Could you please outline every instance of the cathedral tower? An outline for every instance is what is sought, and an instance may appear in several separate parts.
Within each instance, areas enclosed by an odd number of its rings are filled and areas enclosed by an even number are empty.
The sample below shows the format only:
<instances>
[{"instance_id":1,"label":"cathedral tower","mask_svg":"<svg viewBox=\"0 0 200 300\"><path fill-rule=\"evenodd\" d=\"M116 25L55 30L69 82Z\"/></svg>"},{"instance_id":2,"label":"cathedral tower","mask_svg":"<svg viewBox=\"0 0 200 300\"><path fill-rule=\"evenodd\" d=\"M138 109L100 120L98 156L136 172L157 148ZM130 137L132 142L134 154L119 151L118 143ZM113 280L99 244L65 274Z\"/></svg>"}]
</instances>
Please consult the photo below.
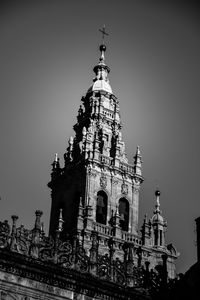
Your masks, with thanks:
<instances>
[{"instance_id":1,"label":"cathedral tower","mask_svg":"<svg viewBox=\"0 0 200 300\"><path fill-rule=\"evenodd\" d=\"M51 189L52 201L49 234L55 236L59 220L61 220L60 211L62 210L63 225L62 238L76 234L79 240L89 252L91 245L91 237L94 232L98 233L100 253L106 253L110 240L112 239L116 254L119 258L123 258L124 254L130 252L135 264L145 264L145 262L151 262L152 267L162 262L162 255L167 253L170 258L170 267L174 276L174 263L177 253L168 251L164 240L164 221L162 222L159 207L159 195L157 190L157 206L152 220L145 219L140 235L138 227L138 211L140 187L143 180L141 167L142 161L139 147L137 147L133 162L129 164L125 150L125 145L122 135L122 127L120 115L119 101L113 92L108 77L110 70L105 61L106 47L104 43L100 46L100 58L98 63L94 68L95 77L91 86L83 98L78 112L77 121L74 126L75 136L70 138L68 147L64 156L64 167L60 166L59 158L56 156L52 166L51 180L48 185Z\"/></svg>"},{"instance_id":2,"label":"cathedral tower","mask_svg":"<svg viewBox=\"0 0 200 300\"><path fill-rule=\"evenodd\" d=\"M117 213L119 214L119 218L116 230L121 238L120 229L127 233L137 234L138 230L138 213L139 191L140 185L143 180L141 170L141 159L139 147L137 147L137 151L134 158L134 165L129 164L125 151L125 144L122 137L119 103L111 88L108 77L110 70L105 61L105 55L106 47L104 44L100 46L100 57L99 62L94 68L95 77L92 85L88 90L85 97L82 98L83 106L80 106L77 118L77 122L74 126L75 136L69 139L69 145L64 156L65 164L64 168L61 168L57 154L53 163L52 179L48 186L52 189L52 205L50 225L50 234L54 233L57 225L55 220L58 220L59 209L63 208L64 228L64 232L69 233L75 232L79 226L78 217L83 208L85 217L89 218L99 225L92 225L102 227L102 231L108 231L107 226L113 222Z\"/></svg>"}]
</instances>

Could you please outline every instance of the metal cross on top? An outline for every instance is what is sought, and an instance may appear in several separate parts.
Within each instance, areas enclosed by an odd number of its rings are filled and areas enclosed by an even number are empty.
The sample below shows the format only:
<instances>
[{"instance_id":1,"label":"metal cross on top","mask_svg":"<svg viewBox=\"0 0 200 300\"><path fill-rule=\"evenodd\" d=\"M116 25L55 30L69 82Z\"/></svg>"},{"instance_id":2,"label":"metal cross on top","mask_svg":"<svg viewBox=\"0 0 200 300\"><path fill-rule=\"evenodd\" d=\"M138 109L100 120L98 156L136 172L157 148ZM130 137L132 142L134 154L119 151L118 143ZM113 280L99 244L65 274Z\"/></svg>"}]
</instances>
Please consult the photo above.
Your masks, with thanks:
<instances>
[{"instance_id":1,"label":"metal cross on top","mask_svg":"<svg viewBox=\"0 0 200 300\"><path fill-rule=\"evenodd\" d=\"M104 24L102 29L99 29L99 30L102 34L102 42L104 45L104 41L106 34L107 36L110 35L106 32L105 28L105 25Z\"/></svg>"}]
</instances>

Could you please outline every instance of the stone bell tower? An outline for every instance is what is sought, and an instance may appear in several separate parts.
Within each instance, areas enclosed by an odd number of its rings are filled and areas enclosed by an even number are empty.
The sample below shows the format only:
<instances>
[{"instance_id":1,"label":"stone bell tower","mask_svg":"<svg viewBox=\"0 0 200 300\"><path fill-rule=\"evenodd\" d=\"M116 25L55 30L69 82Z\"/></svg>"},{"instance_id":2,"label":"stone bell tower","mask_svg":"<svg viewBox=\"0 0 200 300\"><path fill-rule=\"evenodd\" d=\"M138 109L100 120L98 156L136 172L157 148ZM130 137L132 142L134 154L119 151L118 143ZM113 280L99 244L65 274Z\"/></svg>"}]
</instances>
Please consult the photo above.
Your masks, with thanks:
<instances>
[{"instance_id":1,"label":"stone bell tower","mask_svg":"<svg viewBox=\"0 0 200 300\"><path fill-rule=\"evenodd\" d=\"M48 185L51 189L52 203L51 210L49 234L55 236L58 229L63 240L75 235L88 254L94 247L93 242L93 235L97 236L99 254L102 255L115 253L115 257L121 260L128 256L134 265L152 268L163 265L170 278L175 278L175 263L178 253L172 244L166 245L165 240L166 223L161 215L159 198L160 192L156 190L156 207L153 217L148 221L146 216L141 231L138 227L138 212L140 187L143 180L141 168L142 163L140 150L138 146L131 165L126 155L122 132L119 103L111 88L108 77L110 70L105 61L106 47L104 43L100 47L100 58L98 63L94 68L95 77L85 96L81 98L82 103L78 111L77 121L74 126L75 136L70 138L68 147L64 156L64 166L61 166L57 154L52 166L51 180Z\"/></svg>"},{"instance_id":2,"label":"stone bell tower","mask_svg":"<svg viewBox=\"0 0 200 300\"><path fill-rule=\"evenodd\" d=\"M134 157L133 165L129 164L125 150L125 144L122 137L122 128L120 114L119 102L117 98L114 94L110 85L108 75L110 71L109 67L105 64L105 55L106 47L103 43L100 47L100 58L98 63L94 68L95 77L92 85L82 99L83 105L80 105L77 118L77 122L74 126L75 136L69 139L69 145L64 156L64 167L61 167L57 155L52 165L53 167L49 186L52 190L52 201L50 225L49 233L54 235L56 228L60 209L62 209L64 222L63 229L63 234L72 234L78 231L97 230L103 234L114 235L119 238L123 235L127 235L132 234L137 235L138 231L138 214L139 192L140 186L143 180L141 170L141 158L139 146Z\"/></svg>"}]
</instances>

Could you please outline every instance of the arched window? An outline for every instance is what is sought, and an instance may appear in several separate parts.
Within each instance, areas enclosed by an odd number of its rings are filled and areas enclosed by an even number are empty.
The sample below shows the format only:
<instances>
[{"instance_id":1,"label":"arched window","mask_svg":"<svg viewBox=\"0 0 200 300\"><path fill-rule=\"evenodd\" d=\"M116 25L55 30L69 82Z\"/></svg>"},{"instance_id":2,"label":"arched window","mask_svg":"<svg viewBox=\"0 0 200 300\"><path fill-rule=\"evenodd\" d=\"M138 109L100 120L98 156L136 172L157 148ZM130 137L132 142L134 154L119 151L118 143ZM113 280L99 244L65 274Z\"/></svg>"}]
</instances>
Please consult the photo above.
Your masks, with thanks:
<instances>
[{"instance_id":1,"label":"arched window","mask_svg":"<svg viewBox=\"0 0 200 300\"><path fill-rule=\"evenodd\" d=\"M120 198L119 203L119 213L121 217L120 224L122 230L127 231L128 231L129 223L129 204L127 199L125 198Z\"/></svg>"},{"instance_id":2,"label":"arched window","mask_svg":"<svg viewBox=\"0 0 200 300\"><path fill-rule=\"evenodd\" d=\"M97 194L96 212L96 222L107 225L106 224L107 218L107 194L103 191L99 191Z\"/></svg>"}]
</instances>

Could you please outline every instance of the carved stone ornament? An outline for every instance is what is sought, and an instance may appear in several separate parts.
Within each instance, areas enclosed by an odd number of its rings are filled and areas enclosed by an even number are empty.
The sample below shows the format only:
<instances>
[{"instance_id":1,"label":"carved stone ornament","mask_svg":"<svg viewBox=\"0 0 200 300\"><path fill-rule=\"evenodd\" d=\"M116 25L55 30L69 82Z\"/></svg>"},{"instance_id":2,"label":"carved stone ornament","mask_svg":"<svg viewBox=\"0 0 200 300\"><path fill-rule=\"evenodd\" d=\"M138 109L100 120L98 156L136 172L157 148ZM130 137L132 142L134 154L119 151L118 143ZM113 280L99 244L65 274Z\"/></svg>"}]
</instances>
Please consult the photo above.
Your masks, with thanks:
<instances>
[{"instance_id":1,"label":"carved stone ornament","mask_svg":"<svg viewBox=\"0 0 200 300\"><path fill-rule=\"evenodd\" d=\"M135 185L133 188L133 192L136 194L139 192L140 188L140 186L139 185Z\"/></svg>"},{"instance_id":2,"label":"carved stone ornament","mask_svg":"<svg viewBox=\"0 0 200 300\"><path fill-rule=\"evenodd\" d=\"M102 122L100 121L102 120L98 120L96 124L97 130L100 130L103 126Z\"/></svg>"},{"instance_id":3,"label":"carved stone ornament","mask_svg":"<svg viewBox=\"0 0 200 300\"><path fill-rule=\"evenodd\" d=\"M128 185L124 183L121 185L121 193L127 195L128 193Z\"/></svg>"},{"instance_id":4,"label":"carved stone ornament","mask_svg":"<svg viewBox=\"0 0 200 300\"><path fill-rule=\"evenodd\" d=\"M91 170L90 175L90 176L95 178L97 176L97 172L95 170Z\"/></svg>"},{"instance_id":5,"label":"carved stone ornament","mask_svg":"<svg viewBox=\"0 0 200 300\"><path fill-rule=\"evenodd\" d=\"M106 188L107 184L107 179L105 175L103 174L100 178L100 185L102 188Z\"/></svg>"},{"instance_id":6,"label":"carved stone ornament","mask_svg":"<svg viewBox=\"0 0 200 300\"><path fill-rule=\"evenodd\" d=\"M114 185L117 185L119 181L115 178L113 176L112 181L113 186Z\"/></svg>"},{"instance_id":7,"label":"carved stone ornament","mask_svg":"<svg viewBox=\"0 0 200 300\"><path fill-rule=\"evenodd\" d=\"M92 168L90 167L92 166L88 165L87 168L88 175L92 174L91 173Z\"/></svg>"}]
</instances>

